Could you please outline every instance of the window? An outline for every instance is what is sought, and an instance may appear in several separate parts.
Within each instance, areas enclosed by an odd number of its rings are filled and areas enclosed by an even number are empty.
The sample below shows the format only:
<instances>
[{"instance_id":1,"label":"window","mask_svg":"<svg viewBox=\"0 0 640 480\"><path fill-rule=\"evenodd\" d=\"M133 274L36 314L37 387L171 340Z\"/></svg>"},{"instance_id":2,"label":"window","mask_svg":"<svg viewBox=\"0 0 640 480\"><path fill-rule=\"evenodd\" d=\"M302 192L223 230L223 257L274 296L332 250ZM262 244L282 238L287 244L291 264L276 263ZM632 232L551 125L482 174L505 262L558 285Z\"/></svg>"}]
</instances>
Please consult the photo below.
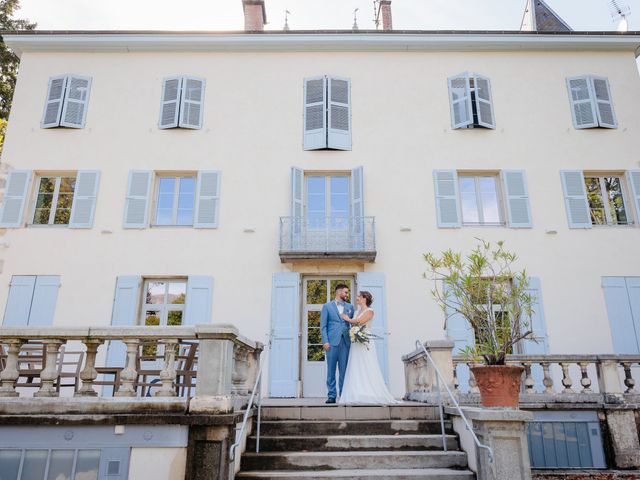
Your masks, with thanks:
<instances>
[{"instance_id":1,"label":"window","mask_svg":"<svg viewBox=\"0 0 640 480\"><path fill-rule=\"evenodd\" d=\"M351 86L350 79L332 76L307 77L304 81L304 135L303 142L304 150L332 149L341 150L351 150Z\"/></svg>"},{"instance_id":2,"label":"window","mask_svg":"<svg viewBox=\"0 0 640 480\"><path fill-rule=\"evenodd\" d=\"M12 277L4 317L3 326L52 326L60 283L60 276L29 276L17 275Z\"/></svg>"},{"instance_id":3,"label":"window","mask_svg":"<svg viewBox=\"0 0 640 480\"><path fill-rule=\"evenodd\" d=\"M608 128L617 128L617 121L613 107L611 93L609 83L607 78L588 75L572 77L566 79L572 113L573 122L576 129L593 128L597 127Z\"/></svg>"},{"instance_id":4,"label":"window","mask_svg":"<svg viewBox=\"0 0 640 480\"><path fill-rule=\"evenodd\" d=\"M145 281L144 286L144 299L142 323L147 326L179 326L183 324L184 311L187 289L187 279L150 279Z\"/></svg>"},{"instance_id":5,"label":"window","mask_svg":"<svg viewBox=\"0 0 640 480\"><path fill-rule=\"evenodd\" d=\"M196 176L178 176L176 177L158 177L155 223L157 225L193 225L194 216Z\"/></svg>"},{"instance_id":6,"label":"window","mask_svg":"<svg viewBox=\"0 0 640 480\"><path fill-rule=\"evenodd\" d=\"M50 176L40 177L38 181L37 194L32 222L37 225L65 225L69 224L72 205L73 201L76 180L75 176Z\"/></svg>"},{"instance_id":7,"label":"window","mask_svg":"<svg viewBox=\"0 0 640 480\"><path fill-rule=\"evenodd\" d=\"M67 127L72 128L83 128L85 125L89 96L91 87L91 77L75 75L60 75L62 76L51 77L49 81L45 107L41 123L41 128Z\"/></svg>"},{"instance_id":8,"label":"window","mask_svg":"<svg viewBox=\"0 0 640 480\"><path fill-rule=\"evenodd\" d=\"M349 224L350 210L350 177L347 175L332 175L328 176L314 175L308 175L305 177L306 185L306 204L307 220L310 228L324 228L328 220L333 228L341 227L345 227Z\"/></svg>"},{"instance_id":9,"label":"window","mask_svg":"<svg viewBox=\"0 0 640 480\"><path fill-rule=\"evenodd\" d=\"M605 225L609 224L618 225L625 225L629 223L626 210L622 189L623 178L619 176L585 176L585 183L590 210L591 219L592 225Z\"/></svg>"},{"instance_id":10,"label":"window","mask_svg":"<svg viewBox=\"0 0 640 480\"><path fill-rule=\"evenodd\" d=\"M470 74L466 72L455 76L448 78L449 93L452 127L453 129L483 127L484 128L495 129L495 122L492 99L491 87L489 78L483 76L478 74Z\"/></svg>"},{"instance_id":11,"label":"window","mask_svg":"<svg viewBox=\"0 0 640 480\"><path fill-rule=\"evenodd\" d=\"M189 76L173 76L167 77L163 81L159 125L160 129L176 128L199 129L202 127L205 79Z\"/></svg>"},{"instance_id":12,"label":"window","mask_svg":"<svg viewBox=\"0 0 640 480\"><path fill-rule=\"evenodd\" d=\"M101 454L101 449L1 449L0 454L0 470L8 479L47 480L70 480L74 479L97 480L99 474Z\"/></svg>"},{"instance_id":13,"label":"window","mask_svg":"<svg viewBox=\"0 0 640 480\"><path fill-rule=\"evenodd\" d=\"M490 226L507 225L512 228L531 228L532 224L526 179L524 171L518 170L504 170L499 172L457 172L453 170L434 170L434 178L436 201L436 209L438 226L442 228L456 228L462 226L469 226L486 225Z\"/></svg>"}]
</instances>

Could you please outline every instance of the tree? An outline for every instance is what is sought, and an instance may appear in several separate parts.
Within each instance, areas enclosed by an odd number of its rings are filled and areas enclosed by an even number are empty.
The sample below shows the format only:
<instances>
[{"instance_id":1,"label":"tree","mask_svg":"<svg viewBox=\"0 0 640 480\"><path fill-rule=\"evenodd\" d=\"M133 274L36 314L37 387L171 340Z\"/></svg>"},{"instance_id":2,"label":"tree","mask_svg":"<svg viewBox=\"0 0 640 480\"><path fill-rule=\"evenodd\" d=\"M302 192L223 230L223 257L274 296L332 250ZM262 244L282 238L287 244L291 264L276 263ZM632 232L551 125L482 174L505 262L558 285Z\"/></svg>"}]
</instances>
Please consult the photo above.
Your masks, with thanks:
<instances>
[{"instance_id":1,"label":"tree","mask_svg":"<svg viewBox=\"0 0 640 480\"><path fill-rule=\"evenodd\" d=\"M9 115L16 81L16 77L19 64L19 58L5 45L4 41L0 41L0 119L7 120ZM15 13L19 8L19 0L0 0L0 31L31 30L35 29L36 24L23 19L13 19Z\"/></svg>"},{"instance_id":2,"label":"tree","mask_svg":"<svg viewBox=\"0 0 640 480\"><path fill-rule=\"evenodd\" d=\"M7 121L3 119L0 119L0 156L1 158L3 146L6 129Z\"/></svg>"}]
</instances>

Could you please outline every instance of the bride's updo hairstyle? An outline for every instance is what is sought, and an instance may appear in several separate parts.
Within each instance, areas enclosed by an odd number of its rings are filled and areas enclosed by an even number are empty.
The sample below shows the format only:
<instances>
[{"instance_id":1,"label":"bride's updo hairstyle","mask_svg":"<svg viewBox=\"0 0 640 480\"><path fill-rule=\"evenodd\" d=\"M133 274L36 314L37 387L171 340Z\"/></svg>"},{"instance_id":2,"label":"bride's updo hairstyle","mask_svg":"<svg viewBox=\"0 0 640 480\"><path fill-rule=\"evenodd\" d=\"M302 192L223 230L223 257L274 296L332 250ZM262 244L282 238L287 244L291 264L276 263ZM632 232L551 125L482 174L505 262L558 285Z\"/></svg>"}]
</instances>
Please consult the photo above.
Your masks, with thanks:
<instances>
[{"instance_id":1,"label":"bride's updo hairstyle","mask_svg":"<svg viewBox=\"0 0 640 480\"><path fill-rule=\"evenodd\" d=\"M367 291L360 291L359 294L361 296L365 299L367 307L370 307L373 301L373 297L371 293Z\"/></svg>"}]
</instances>

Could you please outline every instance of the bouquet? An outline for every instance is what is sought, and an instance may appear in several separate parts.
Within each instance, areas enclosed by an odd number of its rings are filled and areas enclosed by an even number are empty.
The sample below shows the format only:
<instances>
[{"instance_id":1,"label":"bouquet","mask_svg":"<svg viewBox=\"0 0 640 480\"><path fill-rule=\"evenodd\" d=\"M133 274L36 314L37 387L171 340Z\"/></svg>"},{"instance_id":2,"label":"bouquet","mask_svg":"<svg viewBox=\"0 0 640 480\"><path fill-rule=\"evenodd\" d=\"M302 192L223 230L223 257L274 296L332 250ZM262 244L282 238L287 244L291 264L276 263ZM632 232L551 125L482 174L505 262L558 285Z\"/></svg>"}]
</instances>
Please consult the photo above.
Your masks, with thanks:
<instances>
[{"instance_id":1,"label":"bouquet","mask_svg":"<svg viewBox=\"0 0 640 480\"><path fill-rule=\"evenodd\" d=\"M366 325L355 325L350 328L349 333L350 338L352 343L360 343L366 346L367 348L371 338L375 338L377 336L367 331Z\"/></svg>"}]
</instances>

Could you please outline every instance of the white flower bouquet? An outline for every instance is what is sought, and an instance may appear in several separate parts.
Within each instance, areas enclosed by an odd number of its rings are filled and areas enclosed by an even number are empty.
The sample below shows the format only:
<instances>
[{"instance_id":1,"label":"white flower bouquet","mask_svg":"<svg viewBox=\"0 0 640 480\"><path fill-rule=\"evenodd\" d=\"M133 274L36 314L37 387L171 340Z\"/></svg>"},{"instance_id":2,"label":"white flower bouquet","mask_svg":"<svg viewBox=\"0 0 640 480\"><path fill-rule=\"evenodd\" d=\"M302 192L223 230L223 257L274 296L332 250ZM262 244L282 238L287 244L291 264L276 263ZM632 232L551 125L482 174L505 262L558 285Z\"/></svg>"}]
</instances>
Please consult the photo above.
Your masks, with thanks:
<instances>
[{"instance_id":1,"label":"white flower bouquet","mask_svg":"<svg viewBox=\"0 0 640 480\"><path fill-rule=\"evenodd\" d=\"M350 328L349 333L351 343L360 343L364 345L368 348L369 341L373 338L377 338L377 336L367 330L366 325L355 325Z\"/></svg>"}]
</instances>

